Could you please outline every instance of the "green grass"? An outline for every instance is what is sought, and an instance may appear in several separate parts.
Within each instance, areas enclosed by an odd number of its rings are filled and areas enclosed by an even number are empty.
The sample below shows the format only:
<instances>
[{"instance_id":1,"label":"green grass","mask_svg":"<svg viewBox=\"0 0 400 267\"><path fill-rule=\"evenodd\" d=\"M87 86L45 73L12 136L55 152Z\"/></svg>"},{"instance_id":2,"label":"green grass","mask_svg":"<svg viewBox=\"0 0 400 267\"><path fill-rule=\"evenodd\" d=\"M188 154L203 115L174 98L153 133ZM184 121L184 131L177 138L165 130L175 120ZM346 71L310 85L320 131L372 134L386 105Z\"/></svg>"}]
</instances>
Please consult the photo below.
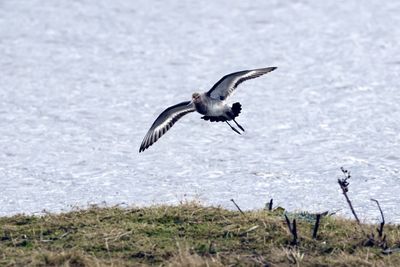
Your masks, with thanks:
<instances>
[{"instance_id":1,"label":"green grass","mask_svg":"<svg viewBox=\"0 0 400 267\"><path fill-rule=\"evenodd\" d=\"M385 255L377 244L365 245L367 238L355 221L326 216L322 219L317 240L311 239L313 223L308 220L298 219L299 246L289 246L292 238L284 219L282 211L257 211L245 212L245 216L238 212L216 207L206 207L193 203L188 203L177 206L161 206L124 209L116 207L108 208L93 207L86 210L79 210L61 214L49 214L42 216L29 216L21 215L0 218L0 266L145 266L149 265L164 266L224 266L228 265L251 266L392 266L400 266L400 253ZM393 247L400 247L400 226L396 225L385 226L388 246ZM368 234L376 231L374 225L362 225L363 231Z\"/></svg>"}]
</instances>

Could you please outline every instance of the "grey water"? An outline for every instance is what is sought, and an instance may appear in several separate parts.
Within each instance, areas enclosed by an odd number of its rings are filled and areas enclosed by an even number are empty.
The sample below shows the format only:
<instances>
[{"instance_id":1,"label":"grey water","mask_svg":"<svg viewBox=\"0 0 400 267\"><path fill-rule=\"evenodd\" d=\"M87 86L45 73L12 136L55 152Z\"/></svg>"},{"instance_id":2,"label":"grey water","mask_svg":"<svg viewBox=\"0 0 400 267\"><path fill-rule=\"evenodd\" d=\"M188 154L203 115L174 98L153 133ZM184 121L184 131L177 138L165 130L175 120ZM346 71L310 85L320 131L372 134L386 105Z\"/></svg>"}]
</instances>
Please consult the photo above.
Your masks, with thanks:
<instances>
[{"instance_id":1,"label":"grey water","mask_svg":"<svg viewBox=\"0 0 400 267\"><path fill-rule=\"evenodd\" d=\"M260 209L273 197L274 203L291 211L304 210L315 212L327 210L350 217L349 209L337 183L342 166L352 172L349 195L359 216L366 221L379 220L379 212L370 198L378 199L389 222L400 222L399 196L400 190L400 26L400 1L319 1L315 0L279 1L153 1L35 0L27 1L1 0L0 8L0 216L19 213L36 214L44 211L59 212L92 204L131 205L174 204L193 199L209 205L220 205L234 210L230 199L234 199L242 209ZM231 100L241 102L243 109L238 121L247 131L240 137L224 123L211 123L201 120L199 114L187 115L145 153L137 153L142 139L158 114L171 105L188 100L195 91L207 91L222 75L239 70L277 65L277 70L262 77L242 83Z\"/></svg>"}]
</instances>

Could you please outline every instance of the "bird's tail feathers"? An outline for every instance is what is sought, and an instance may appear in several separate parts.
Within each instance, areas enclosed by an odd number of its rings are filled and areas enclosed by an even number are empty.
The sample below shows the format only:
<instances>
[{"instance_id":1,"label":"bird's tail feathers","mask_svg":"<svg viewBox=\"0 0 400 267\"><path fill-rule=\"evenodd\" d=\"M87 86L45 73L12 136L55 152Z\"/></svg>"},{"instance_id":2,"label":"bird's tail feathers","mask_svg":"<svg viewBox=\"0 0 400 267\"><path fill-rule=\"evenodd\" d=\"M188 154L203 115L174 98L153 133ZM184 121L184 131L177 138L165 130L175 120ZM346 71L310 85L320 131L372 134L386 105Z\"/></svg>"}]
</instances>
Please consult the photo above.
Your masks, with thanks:
<instances>
[{"instance_id":1,"label":"bird's tail feathers","mask_svg":"<svg viewBox=\"0 0 400 267\"><path fill-rule=\"evenodd\" d=\"M240 114L242 107L241 109L241 104L238 102L237 102L233 104L231 108L232 112L234 116L233 118L235 118Z\"/></svg>"}]
</instances>

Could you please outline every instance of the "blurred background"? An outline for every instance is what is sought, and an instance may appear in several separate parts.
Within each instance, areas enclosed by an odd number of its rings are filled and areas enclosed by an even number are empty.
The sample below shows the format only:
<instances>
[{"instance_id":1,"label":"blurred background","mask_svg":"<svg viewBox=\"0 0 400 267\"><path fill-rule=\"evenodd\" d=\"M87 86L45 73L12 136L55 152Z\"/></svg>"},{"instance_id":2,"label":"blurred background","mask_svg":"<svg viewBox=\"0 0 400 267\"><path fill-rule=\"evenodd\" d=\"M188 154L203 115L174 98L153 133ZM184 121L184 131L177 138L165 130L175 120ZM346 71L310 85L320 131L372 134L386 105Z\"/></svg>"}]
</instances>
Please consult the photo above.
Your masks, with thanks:
<instances>
[{"instance_id":1,"label":"blurred background","mask_svg":"<svg viewBox=\"0 0 400 267\"><path fill-rule=\"evenodd\" d=\"M130 205L172 204L194 199L206 204L234 208L229 199L234 198L242 209L261 209L272 197L275 204L293 211L335 211L346 216L352 216L336 181L342 177L341 165L352 172L349 195L360 218L370 221L379 218L379 212L370 198L379 199L388 221L400 223L400 211L397 207L400 193L400 96L399 89L400 67L400 1L393 1L296 1L217 1L205 3L198 1L98 1L2 0L0 6L0 215L49 211L66 211L76 206L84 207L89 204ZM204 122L197 113L186 116L145 153L137 153L142 139L158 114L171 105L188 100L195 91L206 91L225 74L236 71L277 65L277 70L262 77L242 84L230 101L240 101L244 108L238 122L247 130L243 136L237 135L224 124Z\"/></svg>"}]
</instances>

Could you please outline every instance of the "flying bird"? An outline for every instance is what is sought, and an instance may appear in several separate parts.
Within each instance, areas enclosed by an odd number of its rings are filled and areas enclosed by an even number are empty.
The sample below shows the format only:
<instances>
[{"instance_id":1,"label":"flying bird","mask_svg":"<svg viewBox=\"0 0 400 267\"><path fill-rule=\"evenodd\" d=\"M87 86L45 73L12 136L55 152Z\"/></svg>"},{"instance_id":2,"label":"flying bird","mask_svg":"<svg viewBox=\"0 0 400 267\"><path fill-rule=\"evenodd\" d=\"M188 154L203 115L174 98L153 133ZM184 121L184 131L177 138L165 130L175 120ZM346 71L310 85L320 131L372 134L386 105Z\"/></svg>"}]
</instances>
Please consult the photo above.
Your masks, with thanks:
<instances>
[{"instance_id":1,"label":"flying bird","mask_svg":"<svg viewBox=\"0 0 400 267\"><path fill-rule=\"evenodd\" d=\"M238 129L232 126L229 121L233 121L241 131L245 131L244 129L235 119L241 111L241 105L239 102L235 103L231 106L226 103L226 99L232 94L241 83L247 80L259 77L278 68L276 67L268 67L257 69L240 71L226 75L219 80L208 92L202 93L192 93L192 101L185 101L170 107L163 111L154 122L145 136L140 147L139 152L143 151L153 144L173 126L180 118L189 113L197 111L199 113L203 115L202 119L213 122L224 122L228 124L232 130L239 134L241 134Z\"/></svg>"}]
</instances>

